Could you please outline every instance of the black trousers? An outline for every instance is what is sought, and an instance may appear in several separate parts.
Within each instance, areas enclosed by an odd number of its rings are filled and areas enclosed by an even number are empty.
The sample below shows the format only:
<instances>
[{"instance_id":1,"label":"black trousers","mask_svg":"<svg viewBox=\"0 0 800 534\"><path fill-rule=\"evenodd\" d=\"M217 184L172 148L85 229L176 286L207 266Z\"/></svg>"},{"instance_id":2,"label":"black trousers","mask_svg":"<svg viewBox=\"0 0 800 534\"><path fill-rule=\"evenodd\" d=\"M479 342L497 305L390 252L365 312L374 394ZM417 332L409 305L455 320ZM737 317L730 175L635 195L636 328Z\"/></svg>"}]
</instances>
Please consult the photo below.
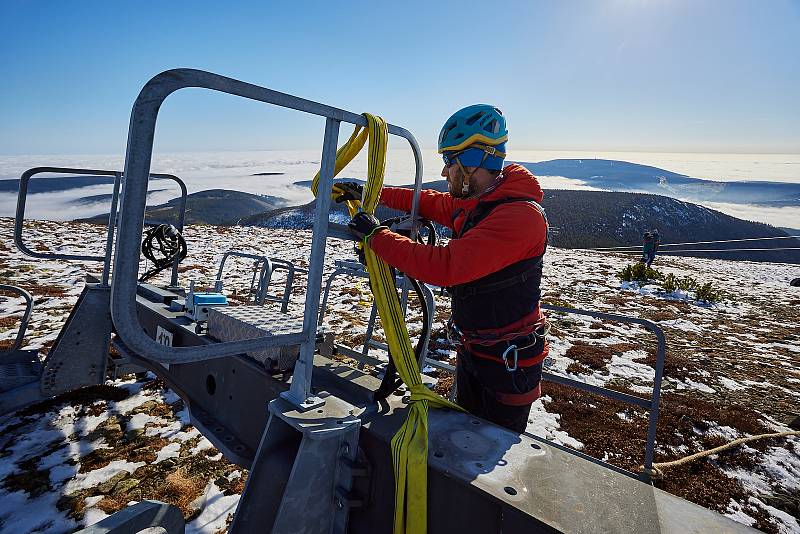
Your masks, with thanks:
<instances>
[{"instance_id":1,"label":"black trousers","mask_svg":"<svg viewBox=\"0 0 800 534\"><path fill-rule=\"evenodd\" d=\"M537 387L541 378L541 365L518 369L513 373L508 372L502 364L473 357L459 350L456 368L457 404L472 414L519 433L525 432L532 404L513 406L501 403L497 400L495 392L512 393L525 393Z\"/></svg>"}]
</instances>

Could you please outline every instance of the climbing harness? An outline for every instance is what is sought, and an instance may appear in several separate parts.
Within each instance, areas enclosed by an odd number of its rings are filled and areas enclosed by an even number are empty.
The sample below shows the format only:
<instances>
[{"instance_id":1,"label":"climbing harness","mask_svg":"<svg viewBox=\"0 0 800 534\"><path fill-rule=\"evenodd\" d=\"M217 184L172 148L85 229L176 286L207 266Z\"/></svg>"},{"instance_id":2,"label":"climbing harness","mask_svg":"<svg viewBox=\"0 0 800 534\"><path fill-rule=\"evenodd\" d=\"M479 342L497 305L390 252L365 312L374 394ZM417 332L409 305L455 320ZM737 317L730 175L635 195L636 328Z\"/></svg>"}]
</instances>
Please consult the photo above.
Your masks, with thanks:
<instances>
[{"instance_id":1,"label":"climbing harness","mask_svg":"<svg viewBox=\"0 0 800 534\"><path fill-rule=\"evenodd\" d=\"M391 446L395 480L395 504L393 530L395 534L411 533L424 534L427 528L427 472L428 438L427 415L429 406L463 411L460 407L440 397L426 388L421 381L420 371L404 320L392 271L364 242L362 246L366 265L378 310L385 332L390 355L400 377L410 392L407 420L392 439ZM357 125L347 142L338 150L334 167L334 176L350 162L369 139L368 178L361 200L345 201L351 216L360 211L373 214L378 204L384 176L388 131L386 122L380 117L364 114L368 124L367 130ZM316 197L318 192L319 172L312 181L312 190Z\"/></svg>"},{"instance_id":2,"label":"climbing harness","mask_svg":"<svg viewBox=\"0 0 800 534\"><path fill-rule=\"evenodd\" d=\"M176 227L170 224L160 224L145 231L141 247L141 252L144 257L153 263L153 267L148 270L139 278L139 282L144 282L175 263L184 260L187 254L187 246L183 237Z\"/></svg>"}]
</instances>

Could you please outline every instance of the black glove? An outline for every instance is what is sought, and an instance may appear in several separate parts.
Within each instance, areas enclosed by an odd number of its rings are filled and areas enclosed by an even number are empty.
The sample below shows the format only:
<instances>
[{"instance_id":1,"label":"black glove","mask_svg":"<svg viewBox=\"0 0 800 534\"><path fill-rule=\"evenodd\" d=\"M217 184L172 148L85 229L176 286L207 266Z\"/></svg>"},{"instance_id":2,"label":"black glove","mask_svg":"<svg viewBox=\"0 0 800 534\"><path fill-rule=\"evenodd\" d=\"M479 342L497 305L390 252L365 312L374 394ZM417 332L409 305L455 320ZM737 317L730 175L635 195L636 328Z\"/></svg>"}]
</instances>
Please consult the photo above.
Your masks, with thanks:
<instances>
[{"instance_id":1,"label":"black glove","mask_svg":"<svg viewBox=\"0 0 800 534\"><path fill-rule=\"evenodd\" d=\"M332 198L337 203L353 200L362 200L363 186L355 182L339 182L332 185Z\"/></svg>"},{"instance_id":2,"label":"black glove","mask_svg":"<svg viewBox=\"0 0 800 534\"><path fill-rule=\"evenodd\" d=\"M382 229L386 229L387 227L380 224L379 220L373 215L363 212L358 212L347 225L351 233L361 241L368 241L373 234Z\"/></svg>"}]
</instances>

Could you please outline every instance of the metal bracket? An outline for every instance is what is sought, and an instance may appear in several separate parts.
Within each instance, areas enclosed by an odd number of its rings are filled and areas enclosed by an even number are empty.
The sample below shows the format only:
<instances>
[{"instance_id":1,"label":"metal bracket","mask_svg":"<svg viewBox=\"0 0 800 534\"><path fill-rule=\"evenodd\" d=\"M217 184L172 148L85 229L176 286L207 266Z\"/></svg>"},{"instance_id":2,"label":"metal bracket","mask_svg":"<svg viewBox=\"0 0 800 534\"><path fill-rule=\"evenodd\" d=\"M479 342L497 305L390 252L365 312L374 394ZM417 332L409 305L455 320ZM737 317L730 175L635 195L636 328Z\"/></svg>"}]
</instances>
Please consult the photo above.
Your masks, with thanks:
<instances>
[{"instance_id":1,"label":"metal bracket","mask_svg":"<svg viewBox=\"0 0 800 534\"><path fill-rule=\"evenodd\" d=\"M327 396L324 406L314 411L298 411L294 405L281 398L269 402L270 416L229 532L233 534L301 532L305 534L325 534L346 532L350 501L344 497L352 490L353 467L356 456L361 420L355 415L356 407L334 396Z\"/></svg>"}]
</instances>

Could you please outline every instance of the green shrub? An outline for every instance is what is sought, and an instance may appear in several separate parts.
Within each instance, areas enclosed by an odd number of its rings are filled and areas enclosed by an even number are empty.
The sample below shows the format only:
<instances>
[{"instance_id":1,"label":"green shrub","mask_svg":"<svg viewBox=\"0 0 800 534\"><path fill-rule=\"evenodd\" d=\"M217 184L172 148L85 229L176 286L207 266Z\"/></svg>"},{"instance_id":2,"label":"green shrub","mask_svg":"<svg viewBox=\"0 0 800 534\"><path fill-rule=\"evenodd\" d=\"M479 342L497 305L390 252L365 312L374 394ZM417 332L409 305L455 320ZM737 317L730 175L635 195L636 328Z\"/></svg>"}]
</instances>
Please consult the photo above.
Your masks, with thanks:
<instances>
[{"instance_id":1,"label":"green shrub","mask_svg":"<svg viewBox=\"0 0 800 534\"><path fill-rule=\"evenodd\" d=\"M665 292L671 293L678 289L678 282L677 277L672 273L667 274L662 282L662 286Z\"/></svg>"},{"instance_id":2,"label":"green shrub","mask_svg":"<svg viewBox=\"0 0 800 534\"><path fill-rule=\"evenodd\" d=\"M629 264L618 273L619 278L624 281L631 282L629 281L646 282L652 280L659 280L664 277L656 270L648 267L642 263L637 263L635 264Z\"/></svg>"},{"instance_id":3,"label":"green shrub","mask_svg":"<svg viewBox=\"0 0 800 534\"><path fill-rule=\"evenodd\" d=\"M699 287L699 282L692 277L687 275L677 280L677 285L679 289L686 291L694 290Z\"/></svg>"},{"instance_id":4,"label":"green shrub","mask_svg":"<svg viewBox=\"0 0 800 534\"><path fill-rule=\"evenodd\" d=\"M717 302L722 299L722 295L720 290L713 287L711 281L697 288L695 292L695 296L696 300L705 302L709 303L713 303Z\"/></svg>"}]
</instances>

